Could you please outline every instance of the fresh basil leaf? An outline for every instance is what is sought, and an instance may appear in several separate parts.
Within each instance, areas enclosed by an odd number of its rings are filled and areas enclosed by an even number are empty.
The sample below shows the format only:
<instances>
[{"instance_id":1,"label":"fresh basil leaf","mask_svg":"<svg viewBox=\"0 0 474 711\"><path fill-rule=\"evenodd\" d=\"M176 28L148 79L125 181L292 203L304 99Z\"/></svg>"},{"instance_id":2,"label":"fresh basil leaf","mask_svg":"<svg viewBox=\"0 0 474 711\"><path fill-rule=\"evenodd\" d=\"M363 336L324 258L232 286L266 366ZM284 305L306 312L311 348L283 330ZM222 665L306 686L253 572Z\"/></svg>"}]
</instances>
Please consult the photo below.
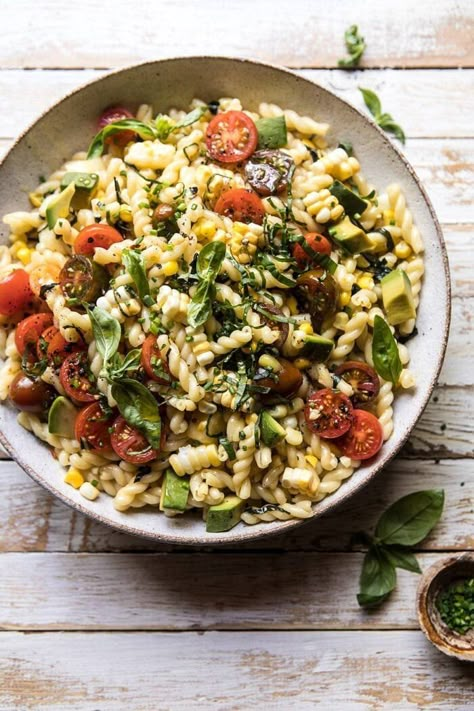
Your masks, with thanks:
<instances>
[{"instance_id":1,"label":"fresh basil leaf","mask_svg":"<svg viewBox=\"0 0 474 711\"><path fill-rule=\"evenodd\" d=\"M155 121L155 125L157 136L160 140L166 140L172 132L180 128L186 127L198 121L208 110L208 105L198 107L187 114L180 121L176 123L164 115L159 115Z\"/></svg>"},{"instance_id":2,"label":"fresh basil leaf","mask_svg":"<svg viewBox=\"0 0 474 711\"><path fill-rule=\"evenodd\" d=\"M395 587L396 583L396 570L386 556L384 551L380 548L373 545L365 555L360 578L360 590L357 598L359 605L366 607L372 607L381 603Z\"/></svg>"},{"instance_id":3,"label":"fresh basil leaf","mask_svg":"<svg viewBox=\"0 0 474 711\"><path fill-rule=\"evenodd\" d=\"M197 273L200 279L213 280L217 277L218 274L226 253L226 248L224 243L219 241L215 241L209 243L203 247L199 254L197 261Z\"/></svg>"},{"instance_id":4,"label":"fresh basil leaf","mask_svg":"<svg viewBox=\"0 0 474 711\"><path fill-rule=\"evenodd\" d=\"M119 322L105 310L96 306L93 310L87 308L87 312L91 321L94 337L99 354L103 357L104 367L108 363L117 350L121 339L121 327Z\"/></svg>"},{"instance_id":5,"label":"fresh basil leaf","mask_svg":"<svg viewBox=\"0 0 474 711\"><path fill-rule=\"evenodd\" d=\"M406 139L405 134L402 128L397 124L395 122L391 116L387 114L383 114L376 123L387 132L393 133L397 139L399 139L404 145Z\"/></svg>"},{"instance_id":6,"label":"fresh basil leaf","mask_svg":"<svg viewBox=\"0 0 474 711\"><path fill-rule=\"evenodd\" d=\"M111 364L108 369L107 375L110 380L116 380L125 376L129 370L135 370L139 367L141 358L141 349L133 349L124 357L117 353L116 352L113 358Z\"/></svg>"},{"instance_id":7,"label":"fresh basil leaf","mask_svg":"<svg viewBox=\"0 0 474 711\"><path fill-rule=\"evenodd\" d=\"M377 95L372 90L359 87L359 89L363 97L366 106L369 110L372 115L377 119L382 112L381 102Z\"/></svg>"},{"instance_id":8,"label":"fresh basil leaf","mask_svg":"<svg viewBox=\"0 0 474 711\"><path fill-rule=\"evenodd\" d=\"M201 281L198 286L191 300L188 311L188 323L191 327L196 328L205 323L212 313L212 303L215 293L215 288L213 283L206 281Z\"/></svg>"},{"instance_id":9,"label":"fresh basil leaf","mask_svg":"<svg viewBox=\"0 0 474 711\"><path fill-rule=\"evenodd\" d=\"M205 106L200 106L190 112L184 116L184 118L175 125L174 129L185 127L191 125L197 121L209 110L207 105L203 105Z\"/></svg>"},{"instance_id":10,"label":"fresh basil leaf","mask_svg":"<svg viewBox=\"0 0 474 711\"><path fill-rule=\"evenodd\" d=\"M132 426L136 428L144 435L151 446L155 449L160 449L161 427L161 421L158 404L152 394L143 384L136 380L128 378L124 378L112 384L112 397L116 400L119 411L126 421Z\"/></svg>"},{"instance_id":11,"label":"fresh basil leaf","mask_svg":"<svg viewBox=\"0 0 474 711\"><path fill-rule=\"evenodd\" d=\"M405 143L405 134L401 127L396 123L391 115L387 113L383 113L380 101L377 95L371 90L359 87L364 99L365 104L373 116L377 125L387 132L393 133L402 143Z\"/></svg>"},{"instance_id":12,"label":"fresh basil leaf","mask_svg":"<svg viewBox=\"0 0 474 711\"><path fill-rule=\"evenodd\" d=\"M350 56L347 58L342 59L338 61L338 66L342 68L353 68L358 65L366 47L365 39L360 33L357 25L352 25L345 31L344 35L346 48Z\"/></svg>"},{"instance_id":13,"label":"fresh basil leaf","mask_svg":"<svg viewBox=\"0 0 474 711\"><path fill-rule=\"evenodd\" d=\"M376 538L384 544L410 546L417 544L426 537L440 518L444 503L444 490L425 490L410 494L398 500L381 516L375 531Z\"/></svg>"},{"instance_id":14,"label":"fresh basil leaf","mask_svg":"<svg viewBox=\"0 0 474 711\"><path fill-rule=\"evenodd\" d=\"M342 141L338 144L338 148L342 148L347 154L348 156L352 156L353 154L353 146L351 142L349 141Z\"/></svg>"},{"instance_id":15,"label":"fresh basil leaf","mask_svg":"<svg viewBox=\"0 0 474 711\"><path fill-rule=\"evenodd\" d=\"M384 553L393 566L399 568L407 570L418 574L422 572L414 554L401 548L384 546Z\"/></svg>"},{"instance_id":16,"label":"fresh basil leaf","mask_svg":"<svg viewBox=\"0 0 474 711\"><path fill-rule=\"evenodd\" d=\"M387 381L391 381L394 385L397 383L402 370L402 365L399 354L397 342L392 334L389 326L382 317L376 315L374 321L372 349L372 355L375 369L379 375Z\"/></svg>"},{"instance_id":17,"label":"fresh basil leaf","mask_svg":"<svg viewBox=\"0 0 474 711\"><path fill-rule=\"evenodd\" d=\"M148 296L150 296L150 286L146 275L144 257L141 251L127 249L122 252L122 261L125 267L135 284L139 296L142 301Z\"/></svg>"},{"instance_id":18,"label":"fresh basil leaf","mask_svg":"<svg viewBox=\"0 0 474 711\"><path fill-rule=\"evenodd\" d=\"M157 132L152 126L131 118L127 118L108 124L98 132L90 144L87 155L87 159L101 156L103 152L106 138L124 130L131 130L138 134L144 140L154 140L157 136Z\"/></svg>"}]
</instances>

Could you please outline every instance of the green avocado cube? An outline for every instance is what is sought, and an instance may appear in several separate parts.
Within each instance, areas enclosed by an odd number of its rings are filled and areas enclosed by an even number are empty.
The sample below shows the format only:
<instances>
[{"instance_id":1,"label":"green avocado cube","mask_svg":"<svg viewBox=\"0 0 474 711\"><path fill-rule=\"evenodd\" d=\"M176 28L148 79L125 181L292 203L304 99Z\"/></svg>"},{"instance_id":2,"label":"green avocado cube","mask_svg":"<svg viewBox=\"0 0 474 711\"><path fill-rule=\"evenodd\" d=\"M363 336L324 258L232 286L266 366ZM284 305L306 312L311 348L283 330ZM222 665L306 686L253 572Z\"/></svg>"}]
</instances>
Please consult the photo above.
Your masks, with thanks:
<instances>
[{"instance_id":1,"label":"green avocado cube","mask_svg":"<svg viewBox=\"0 0 474 711\"><path fill-rule=\"evenodd\" d=\"M244 501L237 496L227 496L220 504L209 507L207 514L206 527L206 531L211 533L218 532L222 532L232 529L239 521L244 505Z\"/></svg>"}]
</instances>

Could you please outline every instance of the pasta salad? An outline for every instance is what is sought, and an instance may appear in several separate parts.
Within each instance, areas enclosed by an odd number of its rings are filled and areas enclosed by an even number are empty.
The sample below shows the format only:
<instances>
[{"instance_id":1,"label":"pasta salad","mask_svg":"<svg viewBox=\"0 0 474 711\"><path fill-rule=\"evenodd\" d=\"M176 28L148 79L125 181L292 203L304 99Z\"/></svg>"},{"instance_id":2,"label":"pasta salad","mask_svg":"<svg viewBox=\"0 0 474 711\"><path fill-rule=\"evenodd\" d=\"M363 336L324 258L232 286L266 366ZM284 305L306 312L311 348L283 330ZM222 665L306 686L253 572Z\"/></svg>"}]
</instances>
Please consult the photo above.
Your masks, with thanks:
<instances>
[{"instance_id":1,"label":"pasta salad","mask_svg":"<svg viewBox=\"0 0 474 711\"><path fill-rule=\"evenodd\" d=\"M336 491L361 463L375 456L393 431L393 401L397 389L415 387L406 342L414 333L423 269L422 240L399 185L391 184L380 193L363 177L351 144L327 145L328 124L264 102L256 112L247 110L236 97L207 103L194 99L189 111L174 110L155 116L150 105L141 105L135 114L123 107L108 108L98 121L98 132L86 152L77 153L30 194L31 211L10 213L3 218L10 230L10 246L0 246L0 347L5 361L0 374L0 397L19 409L18 422L46 443L65 470L65 481L90 500L109 494L118 512L149 505L172 517L200 508L209 532L225 531L237 524L312 517L314 504Z\"/></svg>"}]
</instances>

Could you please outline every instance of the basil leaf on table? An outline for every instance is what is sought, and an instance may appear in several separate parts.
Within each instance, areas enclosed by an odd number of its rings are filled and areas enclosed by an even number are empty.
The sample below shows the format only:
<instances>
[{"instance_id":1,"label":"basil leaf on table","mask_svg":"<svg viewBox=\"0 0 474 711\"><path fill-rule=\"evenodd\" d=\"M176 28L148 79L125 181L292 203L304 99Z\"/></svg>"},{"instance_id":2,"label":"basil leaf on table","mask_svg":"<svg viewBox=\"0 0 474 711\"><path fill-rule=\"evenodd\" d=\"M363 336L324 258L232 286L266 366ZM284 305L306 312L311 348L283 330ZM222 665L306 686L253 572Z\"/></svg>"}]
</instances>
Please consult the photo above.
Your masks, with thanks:
<instances>
[{"instance_id":1,"label":"basil leaf on table","mask_svg":"<svg viewBox=\"0 0 474 711\"><path fill-rule=\"evenodd\" d=\"M382 109L380 100L378 96L372 90L360 87L358 87L363 97L365 104L374 118L378 116L382 113Z\"/></svg>"},{"instance_id":2,"label":"basil leaf on table","mask_svg":"<svg viewBox=\"0 0 474 711\"><path fill-rule=\"evenodd\" d=\"M87 309L87 312L91 321L94 337L99 354L102 356L105 366L116 352L120 343L121 335L121 327L119 322L105 310L96 306L93 310Z\"/></svg>"},{"instance_id":3,"label":"basil leaf on table","mask_svg":"<svg viewBox=\"0 0 474 711\"><path fill-rule=\"evenodd\" d=\"M384 546L384 552L388 560L394 567L404 569L418 574L422 572L415 555L409 551L396 547L388 546Z\"/></svg>"},{"instance_id":4,"label":"basil leaf on table","mask_svg":"<svg viewBox=\"0 0 474 711\"><path fill-rule=\"evenodd\" d=\"M399 354L397 343L388 325L381 316L375 315L372 348L372 355L375 369L380 376L396 385L400 376L402 369L402 365Z\"/></svg>"},{"instance_id":5,"label":"basil leaf on table","mask_svg":"<svg viewBox=\"0 0 474 711\"><path fill-rule=\"evenodd\" d=\"M392 544L407 546L415 545L425 538L440 518L444 503L444 490L427 490L412 493L398 500L381 516L375 531L376 538L385 545Z\"/></svg>"},{"instance_id":6,"label":"basil leaf on table","mask_svg":"<svg viewBox=\"0 0 474 711\"><path fill-rule=\"evenodd\" d=\"M151 393L143 384L136 380L129 378L124 378L112 384L112 397L116 400L119 411L126 421L132 426L136 428L144 435L151 446L155 449L160 449L161 429L161 419L157 402Z\"/></svg>"},{"instance_id":7,"label":"basil leaf on table","mask_svg":"<svg viewBox=\"0 0 474 711\"><path fill-rule=\"evenodd\" d=\"M146 275L144 258L143 253L135 250L126 249L122 253L122 261L127 271L134 281L140 299L144 301L146 297L150 297L150 286Z\"/></svg>"},{"instance_id":8,"label":"basil leaf on table","mask_svg":"<svg viewBox=\"0 0 474 711\"><path fill-rule=\"evenodd\" d=\"M396 583L396 572L394 567L386 556L384 551L373 545L366 554L364 560L360 578L360 591L357 597L359 605L365 607L371 607L381 603L395 587Z\"/></svg>"},{"instance_id":9,"label":"basil leaf on table","mask_svg":"<svg viewBox=\"0 0 474 711\"><path fill-rule=\"evenodd\" d=\"M358 87L363 97L365 104L374 118L375 123L387 132L391 132L403 143L405 143L405 135L403 129L398 125L390 114L382 112L382 108L380 100L373 90Z\"/></svg>"},{"instance_id":10,"label":"basil leaf on table","mask_svg":"<svg viewBox=\"0 0 474 711\"><path fill-rule=\"evenodd\" d=\"M353 68L358 65L366 47L365 39L360 33L357 25L352 25L345 31L344 36L346 48L350 56L349 57L338 61L338 66L342 68Z\"/></svg>"},{"instance_id":11,"label":"basil leaf on table","mask_svg":"<svg viewBox=\"0 0 474 711\"><path fill-rule=\"evenodd\" d=\"M154 127L132 118L125 118L108 124L98 132L90 144L87 155L87 159L101 156L104 150L105 140L110 136L125 130L130 130L135 132L138 136L144 140L152 140L157 138L157 133Z\"/></svg>"}]
</instances>

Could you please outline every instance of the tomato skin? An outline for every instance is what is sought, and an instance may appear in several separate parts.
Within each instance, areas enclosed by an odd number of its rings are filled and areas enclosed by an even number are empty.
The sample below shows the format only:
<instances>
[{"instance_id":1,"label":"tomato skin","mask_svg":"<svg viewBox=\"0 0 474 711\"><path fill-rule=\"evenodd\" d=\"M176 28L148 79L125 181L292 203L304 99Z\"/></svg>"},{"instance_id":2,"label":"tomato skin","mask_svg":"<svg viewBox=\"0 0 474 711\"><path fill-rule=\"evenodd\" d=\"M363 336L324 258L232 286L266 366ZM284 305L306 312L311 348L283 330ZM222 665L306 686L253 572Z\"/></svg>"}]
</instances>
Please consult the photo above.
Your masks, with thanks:
<instances>
[{"instance_id":1,"label":"tomato skin","mask_svg":"<svg viewBox=\"0 0 474 711\"><path fill-rule=\"evenodd\" d=\"M40 298L42 287L50 284L54 284L58 283L61 269L59 266L53 263L46 263L37 266L30 272L29 281L31 289L36 296Z\"/></svg>"},{"instance_id":2,"label":"tomato skin","mask_svg":"<svg viewBox=\"0 0 474 711\"><path fill-rule=\"evenodd\" d=\"M224 163L237 163L246 159L256 150L258 141L258 132L255 124L251 118L241 111L230 111L223 113L217 114L209 123L206 133L206 143L209 154L214 160Z\"/></svg>"},{"instance_id":3,"label":"tomato skin","mask_svg":"<svg viewBox=\"0 0 474 711\"><path fill-rule=\"evenodd\" d=\"M214 210L219 214L230 217L234 221L238 221L246 223L255 223L261 225L265 214L265 210L262 202L258 196L251 191L241 188L234 188L225 192L220 196L215 205Z\"/></svg>"},{"instance_id":4,"label":"tomato skin","mask_svg":"<svg viewBox=\"0 0 474 711\"><path fill-rule=\"evenodd\" d=\"M40 339L37 344L37 351L39 359L47 357L48 362L57 367L62 364L66 357L74 353L85 350L87 346L82 340L77 342L70 342L66 341L57 327L51 326L42 333Z\"/></svg>"},{"instance_id":5,"label":"tomato skin","mask_svg":"<svg viewBox=\"0 0 474 711\"><path fill-rule=\"evenodd\" d=\"M98 128L101 129L107 125L126 118L134 118L134 116L127 108L120 106L113 106L104 110L98 121ZM130 130L123 130L106 138L105 143L115 145L122 148L126 146L130 141L134 140L135 132Z\"/></svg>"},{"instance_id":6,"label":"tomato skin","mask_svg":"<svg viewBox=\"0 0 474 711\"><path fill-rule=\"evenodd\" d=\"M320 332L323 322L336 312L337 301L339 290L338 284L332 275L322 267L318 266L313 269L302 274L297 279L297 286L300 297L305 302L306 308L310 314L313 327L316 333Z\"/></svg>"},{"instance_id":7,"label":"tomato skin","mask_svg":"<svg viewBox=\"0 0 474 711\"><path fill-rule=\"evenodd\" d=\"M113 449L120 458L127 462L134 464L142 464L154 460L158 454L157 450L153 449L144 436L139 430L129 425L120 414L113 422L111 436L111 444Z\"/></svg>"},{"instance_id":8,"label":"tomato skin","mask_svg":"<svg viewBox=\"0 0 474 711\"><path fill-rule=\"evenodd\" d=\"M28 345L36 345L40 337L44 330L51 326L53 322L53 318L52 314L42 313L34 314L20 321L16 328L15 337L15 344L20 355L23 355Z\"/></svg>"},{"instance_id":9,"label":"tomato skin","mask_svg":"<svg viewBox=\"0 0 474 711\"><path fill-rule=\"evenodd\" d=\"M53 388L39 378L33 378L28 376L22 372L19 372L11 383L9 389L9 398L14 405L20 410L35 413L41 413L47 410L57 394Z\"/></svg>"},{"instance_id":10,"label":"tomato skin","mask_svg":"<svg viewBox=\"0 0 474 711\"><path fill-rule=\"evenodd\" d=\"M89 447L95 450L111 450L110 434L109 430L113 421L113 417L107 417L99 403L95 402L82 408L78 414L75 423L75 438L81 442L85 441Z\"/></svg>"},{"instance_id":11,"label":"tomato skin","mask_svg":"<svg viewBox=\"0 0 474 711\"><path fill-rule=\"evenodd\" d=\"M7 316L12 316L21 312L27 311L32 309L34 305L34 296L30 286L29 275L24 269L17 269L0 281L0 314Z\"/></svg>"},{"instance_id":12,"label":"tomato skin","mask_svg":"<svg viewBox=\"0 0 474 711\"><path fill-rule=\"evenodd\" d=\"M374 400L378 395L380 388L380 380L375 370L366 363L358 361L346 361L336 369L335 374L342 378L352 386L354 393L351 397L353 404L366 404Z\"/></svg>"},{"instance_id":13,"label":"tomato skin","mask_svg":"<svg viewBox=\"0 0 474 711\"><path fill-rule=\"evenodd\" d=\"M256 380L255 384L262 387L270 388L270 393L263 397L268 397L275 393L287 397L293 396L298 390L302 384L303 378L301 371L288 360L280 358L279 362L282 368L276 375L276 379L268 377Z\"/></svg>"},{"instance_id":14,"label":"tomato skin","mask_svg":"<svg viewBox=\"0 0 474 711\"><path fill-rule=\"evenodd\" d=\"M383 444L383 429L378 419L371 413L365 410L355 409L353 412L353 423L349 430L340 438L334 442L344 455L356 460L366 460L372 458L381 448Z\"/></svg>"},{"instance_id":15,"label":"tomato skin","mask_svg":"<svg viewBox=\"0 0 474 711\"><path fill-rule=\"evenodd\" d=\"M333 439L341 436L347 432L351 426L353 418L353 407L351 401L343 394L330 388L315 391L308 399L304 412L306 423L310 430L321 437L327 439ZM314 417L315 412L318 416Z\"/></svg>"},{"instance_id":16,"label":"tomato skin","mask_svg":"<svg viewBox=\"0 0 474 711\"><path fill-rule=\"evenodd\" d=\"M123 241L122 235L114 228L104 223L99 223L84 227L77 236L74 245L74 253L87 256L93 255L97 247L108 249L112 244Z\"/></svg>"},{"instance_id":17,"label":"tomato skin","mask_svg":"<svg viewBox=\"0 0 474 711\"><path fill-rule=\"evenodd\" d=\"M61 366L59 375L61 384L68 396L75 401L81 403L88 403L96 401L99 396L94 383L91 379L89 364L86 353L82 352L78 352L70 355L66 358Z\"/></svg>"},{"instance_id":18,"label":"tomato skin","mask_svg":"<svg viewBox=\"0 0 474 711\"><path fill-rule=\"evenodd\" d=\"M156 342L156 336L149 334L142 346L141 359L141 364L149 378L150 378L164 385L169 385L174 379L172 376L167 363L163 357L159 348ZM155 373L155 369L163 371L163 375ZM155 362L159 360L159 364Z\"/></svg>"},{"instance_id":19,"label":"tomato skin","mask_svg":"<svg viewBox=\"0 0 474 711\"><path fill-rule=\"evenodd\" d=\"M304 238L310 250L322 255L330 255L332 250L331 242L324 236L318 233L311 232L305 234ZM312 259L311 254L308 254L300 244L295 244L293 251L293 257L297 262L299 268L303 269L317 259Z\"/></svg>"}]
</instances>

